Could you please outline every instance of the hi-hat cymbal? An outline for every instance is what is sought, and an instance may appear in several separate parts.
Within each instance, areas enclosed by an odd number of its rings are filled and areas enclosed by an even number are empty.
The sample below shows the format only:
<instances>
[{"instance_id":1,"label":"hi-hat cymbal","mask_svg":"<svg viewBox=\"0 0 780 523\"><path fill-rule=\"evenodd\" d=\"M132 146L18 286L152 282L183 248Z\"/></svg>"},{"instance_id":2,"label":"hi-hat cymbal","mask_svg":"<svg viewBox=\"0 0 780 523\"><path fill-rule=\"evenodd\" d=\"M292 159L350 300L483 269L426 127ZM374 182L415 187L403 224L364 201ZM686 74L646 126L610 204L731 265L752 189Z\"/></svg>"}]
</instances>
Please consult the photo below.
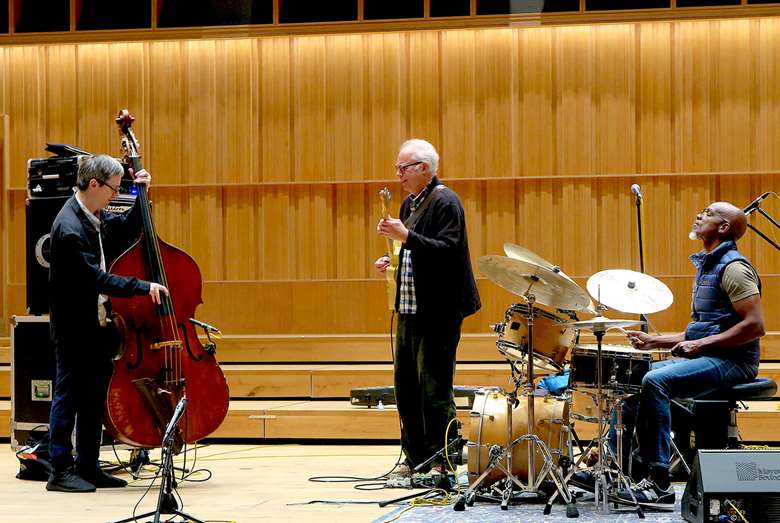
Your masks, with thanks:
<instances>
[{"instance_id":1,"label":"hi-hat cymbal","mask_svg":"<svg viewBox=\"0 0 780 523\"><path fill-rule=\"evenodd\" d=\"M588 292L596 299L608 307L622 312L636 314L650 314L664 310L671 306L674 299L671 291L664 283L653 277L642 273L628 270L614 269L599 272L591 276L587 282Z\"/></svg>"},{"instance_id":2,"label":"hi-hat cymbal","mask_svg":"<svg viewBox=\"0 0 780 523\"><path fill-rule=\"evenodd\" d=\"M567 323L564 325L571 327L588 330L595 332L603 332L610 329L617 328L622 328L640 325L644 325L646 322L638 320L624 319L609 319L602 316L598 316L591 319Z\"/></svg>"},{"instance_id":3,"label":"hi-hat cymbal","mask_svg":"<svg viewBox=\"0 0 780 523\"><path fill-rule=\"evenodd\" d=\"M561 309L572 310L580 310L588 306L589 299L586 293L574 282L567 277L532 262L494 255L479 257L478 266L483 273L492 281L503 288L519 296L527 297L533 294L537 303Z\"/></svg>"}]
</instances>

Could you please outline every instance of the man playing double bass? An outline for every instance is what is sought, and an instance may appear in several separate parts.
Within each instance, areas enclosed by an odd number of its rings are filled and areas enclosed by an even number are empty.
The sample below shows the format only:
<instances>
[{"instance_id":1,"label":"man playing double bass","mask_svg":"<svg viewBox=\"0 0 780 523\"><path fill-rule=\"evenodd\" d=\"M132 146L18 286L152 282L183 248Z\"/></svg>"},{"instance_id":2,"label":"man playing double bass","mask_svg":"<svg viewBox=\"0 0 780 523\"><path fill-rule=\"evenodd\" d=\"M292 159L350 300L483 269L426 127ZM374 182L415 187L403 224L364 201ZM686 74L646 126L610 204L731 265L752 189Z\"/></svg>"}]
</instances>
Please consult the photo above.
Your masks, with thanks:
<instances>
[{"instance_id":1,"label":"man playing double bass","mask_svg":"<svg viewBox=\"0 0 780 523\"><path fill-rule=\"evenodd\" d=\"M156 304L161 302L161 293L168 295L167 289L159 284L107 273L105 251L115 242L129 242L139 235L141 226L140 213L137 202L127 215L112 214L102 210L119 191L123 168L118 161L108 156L100 155L81 160L77 176L77 189L58 214L52 226L49 283L51 337L55 345L56 361L56 379L50 417L50 439L49 450L53 469L47 484L47 490L71 492L89 492L99 488L123 487L127 483L100 470L98 462L102 427L101 420L107 389L112 373L112 352L118 339L111 323L109 296L149 295ZM151 177L147 171L142 170L135 174L135 183L150 185ZM71 437L75 424L76 430L76 459L72 457Z\"/></svg>"},{"instance_id":2,"label":"man playing double bass","mask_svg":"<svg viewBox=\"0 0 780 523\"><path fill-rule=\"evenodd\" d=\"M442 185L436 175L439 157L434 147L426 140L412 139L402 144L395 167L403 189L410 194L401 204L400 219L391 218L380 220L376 231L384 237L403 242L397 278L398 294L395 307L398 312L394 366L395 395L402 426L401 442L406 458L391 474L396 477L411 475L411 469L425 461L443 447L447 425L456 415L453 392L456 352L460 337L463 318L476 312L481 305L472 270L468 246L464 209L456 193ZM375 262L376 269L384 273L390 260L384 255Z\"/></svg>"}]
</instances>

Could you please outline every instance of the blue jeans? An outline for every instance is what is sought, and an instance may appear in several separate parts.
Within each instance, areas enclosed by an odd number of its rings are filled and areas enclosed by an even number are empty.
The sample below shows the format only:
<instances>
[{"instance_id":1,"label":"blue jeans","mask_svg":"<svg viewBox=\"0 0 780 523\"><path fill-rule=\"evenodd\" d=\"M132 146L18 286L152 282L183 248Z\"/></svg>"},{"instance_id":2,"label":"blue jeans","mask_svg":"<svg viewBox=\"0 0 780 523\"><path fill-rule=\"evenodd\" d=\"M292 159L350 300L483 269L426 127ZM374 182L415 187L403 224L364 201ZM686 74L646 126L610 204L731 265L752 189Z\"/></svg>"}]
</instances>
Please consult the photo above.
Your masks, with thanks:
<instances>
[{"instance_id":1,"label":"blue jeans","mask_svg":"<svg viewBox=\"0 0 780 523\"><path fill-rule=\"evenodd\" d=\"M668 469L670 460L671 400L677 398L694 398L704 396L717 390L753 380L757 376L758 367L747 363L740 363L714 356L703 356L692 359L672 359L653 363L651 369L642 380L642 393L629 397L624 401L622 411L625 428L624 436L630 437L635 426L639 443L639 454L646 467L653 468L663 468ZM610 443L615 447L614 417L610 430Z\"/></svg>"}]
</instances>

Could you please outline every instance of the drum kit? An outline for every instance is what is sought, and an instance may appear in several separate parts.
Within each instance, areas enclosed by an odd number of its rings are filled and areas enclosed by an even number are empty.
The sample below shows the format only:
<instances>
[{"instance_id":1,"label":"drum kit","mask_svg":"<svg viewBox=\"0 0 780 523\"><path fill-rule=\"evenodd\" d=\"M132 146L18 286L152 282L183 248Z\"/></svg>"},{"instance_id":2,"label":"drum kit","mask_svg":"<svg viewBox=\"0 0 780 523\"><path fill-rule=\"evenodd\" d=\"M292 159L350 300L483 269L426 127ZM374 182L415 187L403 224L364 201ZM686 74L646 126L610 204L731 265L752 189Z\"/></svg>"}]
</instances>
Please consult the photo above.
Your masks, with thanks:
<instances>
[{"instance_id":1,"label":"drum kit","mask_svg":"<svg viewBox=\"0 0 780 523\"><path fill-rule=\"evenodd\" d=\"M554 501L559 494L565 503L567 517L578 517L578 511L568 485L575 471L590 471L597 512L608 513L619 488L631 492L629 480L620 468L623 462L621 404L626 397L641 391L641 379L650 367L655 351L640 351L628 346L602 344L607 330L639 326L646 321L630 319L610 319L601 315L608 308L627 313L644 315L662 311L672 305L673 297L668 287L651 276L629 270L607 270L595 274L588 279L586 292L557 266L523 247L506 242L504 249L506 256L481 256L477 266L494 283L520 297L523 301L509 305L502 321L490 326L498 336L496 347L510 365L513 390L481 389L477 391L470 416L470 435L467 449L470 486L457 499L454 510L463 510L478 498L501 501L501 509L507 509L510 502L530 499L547 500L544 513L549 514ZM598 434L572 467L574 433L571 418L598 422ZM536 374L561 374L568 364L569 382L563 395L556 396L537 388ZM570 412L572 391L582 392L596 404L596 419L580 417ZM608 443L609 419L616 418L617 447L614 452ZM595 344L578 344L580 334L593 334ZM581 468L593 448L597 461L589 468ZM636 511L643 518L642 509L634 499ZM577 313L593 317L580 321Z\"/></svg>"}]
</instances>

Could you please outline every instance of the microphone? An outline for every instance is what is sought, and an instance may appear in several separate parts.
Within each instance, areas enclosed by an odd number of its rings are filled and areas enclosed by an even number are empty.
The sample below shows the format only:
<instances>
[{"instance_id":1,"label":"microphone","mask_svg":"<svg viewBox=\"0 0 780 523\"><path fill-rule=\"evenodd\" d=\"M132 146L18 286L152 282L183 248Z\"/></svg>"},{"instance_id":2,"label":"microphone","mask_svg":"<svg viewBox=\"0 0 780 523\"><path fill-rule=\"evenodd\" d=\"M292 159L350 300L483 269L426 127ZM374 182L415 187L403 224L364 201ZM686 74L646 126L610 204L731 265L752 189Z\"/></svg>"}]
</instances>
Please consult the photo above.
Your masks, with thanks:
<instances>
[{"instance_id":1,"label":"microphone","mask_svg":"<svg viewBox=\"0 0 780 523\"><path fill-rule=\"evenodd\" d=\"M772 192L766 192L761 195L755 199L743 209L744 214L748 215L754 211L759 208L761 202L769 196Z\"/></svg>"},{"instance_id":2,"label":"microphone","mask_svg":"<svg viewBox=\"0 0 780 523\"><path fill-rule=\"evenodd\" d=\"M189 318L189 321L193 324L202 328L207 331L218 334L222 334L220 330L204 322L197 320L193 318Z\"/></svg>"},{"instance_id":3,"label":"microphone","mask_svg":"<svg viewBox=\"0 0 780 523\"><path fill-rule=\"evenodd\" d=\"M180 400L176 406L171 419L166 428L165 433L163 440L163 445L170 439L174 432L177 424L179 420L182 416L187 406L188 400L186 396L183 396Z\"/></svg>"},{"instance_id":4,"label":"microphone","mask_svg":"<svg viewBox=\"0 0 780 523\"><path fill-rule=\"evenodd\" d=\"M631 192L638 198L636 199L642 200L643 197L641 193L641 189L639 184L632 184L631 187Z\"/></svg>"}]
</instances>

